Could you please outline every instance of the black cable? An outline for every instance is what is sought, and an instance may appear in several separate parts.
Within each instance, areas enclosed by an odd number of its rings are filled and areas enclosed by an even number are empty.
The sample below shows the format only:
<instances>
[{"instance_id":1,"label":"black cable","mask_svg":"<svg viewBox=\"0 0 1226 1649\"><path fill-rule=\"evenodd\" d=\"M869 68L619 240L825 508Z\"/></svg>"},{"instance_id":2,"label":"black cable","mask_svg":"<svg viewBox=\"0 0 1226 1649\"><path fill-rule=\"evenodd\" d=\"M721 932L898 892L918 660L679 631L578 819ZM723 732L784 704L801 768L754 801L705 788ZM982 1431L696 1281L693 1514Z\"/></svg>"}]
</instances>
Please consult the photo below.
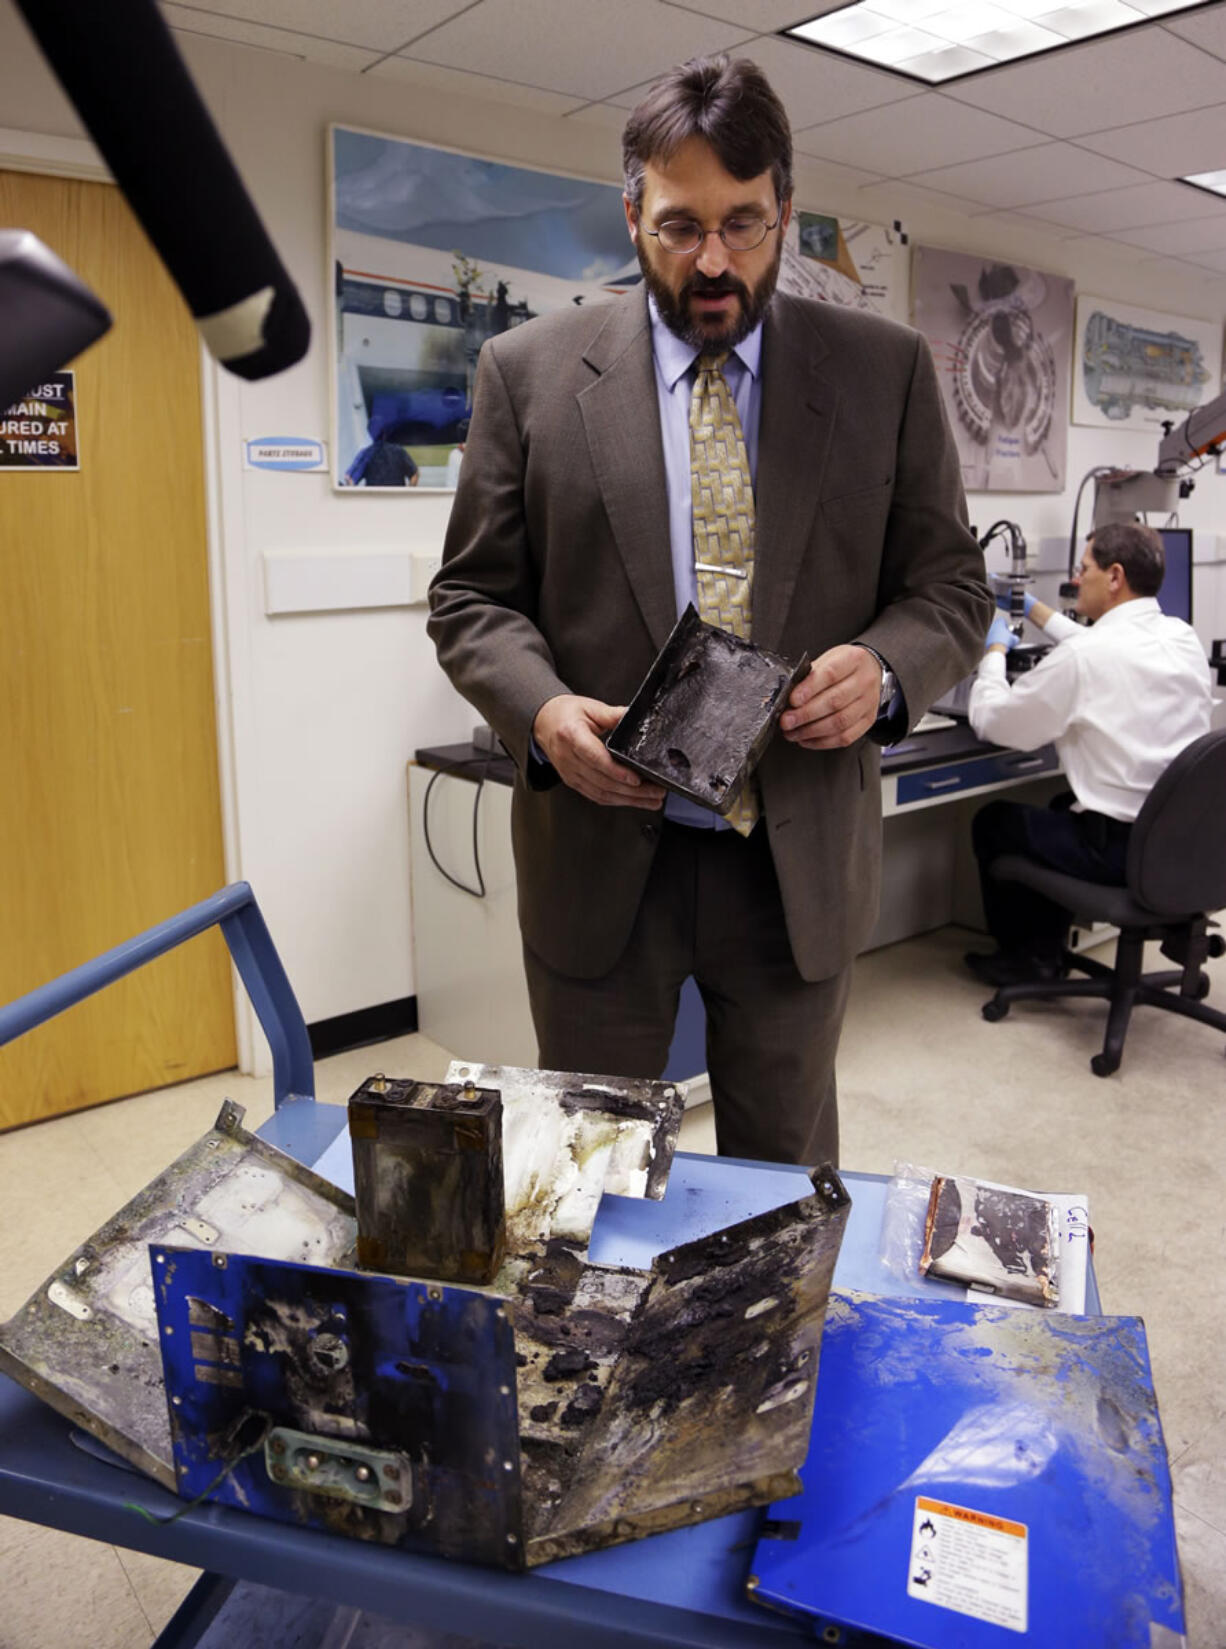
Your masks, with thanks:
<instances>
[{"instance_id":1,"label":"black cable","mask_svg":"<svg viewBox=\"0 0 1226 1649\"><path fill-rule=\"evenodd\" d=\"M433 865L450 884L476 898L486 898L486 888L480 862L478 831L479 803L491 763L496 759L496 753L492 751L477 757L471 757L436 768L428 784L423 802L423 827L426 850ZM429 805L434 786L442 776L455 774L480 765L482 771L476 783L472 814L472 847L477 886L473 887L450 874L440 862L432 845L429 823Z\"/></svg>"},{"instance_id":2,"label":"black cable","mask_svg":"<svg viewBox=\"0 0 1226 1649\"><path fill-rule=\"evenodd\" d=\"M1080 481L1076 496L1070 533L1067 577L1070 584L1075 578L1075 566L1078 534L1077 530L1080 505L1086 484L1092 479L1116 473L1110 466L1096 466L1087 471Z\"/></svg>"}]
</instances>

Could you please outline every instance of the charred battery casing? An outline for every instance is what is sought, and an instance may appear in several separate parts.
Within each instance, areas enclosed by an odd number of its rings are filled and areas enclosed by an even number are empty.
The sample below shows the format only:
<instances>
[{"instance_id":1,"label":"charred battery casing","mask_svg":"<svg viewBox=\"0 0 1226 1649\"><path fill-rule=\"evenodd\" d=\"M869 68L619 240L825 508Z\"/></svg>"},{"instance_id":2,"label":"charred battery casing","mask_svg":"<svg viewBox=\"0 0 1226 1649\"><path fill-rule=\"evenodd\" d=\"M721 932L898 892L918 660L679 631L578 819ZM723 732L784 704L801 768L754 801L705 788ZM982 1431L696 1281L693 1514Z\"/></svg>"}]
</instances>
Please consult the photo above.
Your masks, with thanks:
<instances>
[{"instance_id":1,"label":"charred battery casing","mask_svg":"<svg viewBox=\"0 0 1226 1649\"><path fill-rule=\"evenodd\" d=\"M633 771L692 801L724 814L732 806L763 754L794 687L809 670L808 654L793 662L703 621L692 604L683 613L622 717L605 741L610 754Z\"/></svg>"},{"instance_id":2,"label":"charred battery casing","mask_svg":"<svg viewBox=\"0 0 1226 1649\"><path fill-rule=\"evenodd\" d=\"M465 1084L438 1084L370 1077L351 1097L348 1104L358 1224L357 1259L363 1269L477 1285L490 1283L502 1263L505 1241L505 1205L502 1144L502 1103L499 1091Z\"/></svg>"}]
</instances>

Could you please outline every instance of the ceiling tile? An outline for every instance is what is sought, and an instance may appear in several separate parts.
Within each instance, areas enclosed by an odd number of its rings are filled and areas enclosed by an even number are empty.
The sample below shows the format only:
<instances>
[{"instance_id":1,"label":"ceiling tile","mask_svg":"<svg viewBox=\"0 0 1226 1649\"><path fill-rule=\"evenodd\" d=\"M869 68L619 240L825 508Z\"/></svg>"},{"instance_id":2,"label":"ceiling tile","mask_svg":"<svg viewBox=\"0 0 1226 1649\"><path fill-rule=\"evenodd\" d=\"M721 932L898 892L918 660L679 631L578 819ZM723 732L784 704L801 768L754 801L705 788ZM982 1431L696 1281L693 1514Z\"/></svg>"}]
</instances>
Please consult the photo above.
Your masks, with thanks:
<instances>
[{"instance_id":1,"label":"ceiling tile","mask_svg":"<svg viewBox=\"0 0 1226 1649\"><path fill-rule=\"evenodd\" d=\"M937 209L949 212L966 214L973 210L975 203L909 182L890 179L874 185L868 185L859 191L858 201L863 203L864 217L882 221L882 213L892 217L900 209L910 205L918 208Z\"/></svg>"},{"instance_id":2,"label":"ceiling tile","mask_svg":"<svg viewBox=\"0 0 1226 1649\"><path fill-rule=\"evenodd\" d=\"M815 160L801 155L796 169L795 198L797 206L807 210L824 210L832 193L837 192L844 195L851 190L886 181L881 174L824 160Z\"/></svg>"},{"instance_id":3,"label":"ceiling tile","mask_svg":"<svg viewBox=\"0 0 1226 1649\"><path fill-rule=\"evenodd\" d=\"M1060 224L1089 233L1118 231L1204 217L1204 193L1176 183L1154 182L1142 186L1083 196L1035 203L1025 215Z\"/></svg>"},{"instance_id":4,"label":"ceiling tile","mask_svg":"<svg viewBox=\"0 0 1226 1649\"><path fill-rule=\"evenodd\" d=\"M1158 119L1146 119L1133 124L1079 137L1079 145L1167 179L1226 167L1226 102Z\"/></svg>"},{"instance_id":5,"label":"ceiling tile","mask_svg":"<svg viewBox=\"0 0 1226 1649\"><path fill-rule=\"evenodd\" d=\"M819 121L832 121L847 115L915 99L920 89L899 78L840 59L782 39L754 39L743 52L759 65L784 104L795 133ZM635 106L651 84L648 78L606 99L628 109Z\"/></svg>"},{"instance_id":6,"label":"ceiling tile","mask_svg":"<svg viewBox=\"0 0 1226 1649\"><path fill-rule=\"evenodd\" d=\"M798 22L803 21L846 4L848 0L663 0L664 4L703 16L737 24L758 32L773 32Z\"/></svg>"},{"instance_id":7,"label":"ceiling tile","mask_svg":"<svg viewBox=\"0 0 1226 1649\"><path fill-rule=\"evenodd\" d=\"M1221 58L1226 59L1226 5L1221 5L1184 17L1171 18L1164 21L1164 27L1172 33L1203 48Z\"/></svg>"},{"instance_id":8,"label":"ceiling tile","mask_svg":"<svg viewBox=\"0 0 1226 1649\"><path fill-rule=\"evenodd\" d=\"M1086 193L1092 190L1109 190L1146 181L1143 173L1067 144L1050 143L1018 152L911 174L911 181L998 208L1014 208Z\"/></svg>"},{"instance_id":9,"label":"ceiling tile","mask_svg":"<svg viewBox=\"0 0 1226 1649\"><path fill-rule=\"evenodd\" d=\"M386 76L402 82L535 110L548 115L564 115L584 105L574 97L504 79L452 69L401 56L380 59L370 71L373 76Z\"/></svg>"},{"instance_id":10,"label":"ceiling tile","mask_svg":"<svg viewBox=\"0 0 1226 1649\"><path fill-rule=\"evenodd\" d=\"M359 71L378 59L372 50L310 35L219 16L199 8L167 3L161 8L166 22L177 33L230 41L238 44L279 53L329 67Z\"/></svg>"},{"instance_id":11,"label":"ceiling tile","mask_svg":"<svg viewBox=\"0 0 1226 1649\"><path fill-rule=\"evenodd\" d=\"M1199 267L1226 272L1226 250L1220 251L1209 251L1189 255L1186 261L1193 263Z\"/></svg>"},{"instance_id":12,"label":"ceiling tile","mask_svg":"<svg viewBox=\"0 0 1226 1649\"><path fill-rule=\"evenodd\" d=\"M950 100L937 93L929 93L895 104L812 127L794 134L798 151L826 159L873 168L886 175L908 174L1040 145L1048 141L1043 134Z\"/></svg>"},{"instance_id":13,"label":"ceiling tile","mask_svg":"<svg viewBox=\"0 0 1226 1649\"><path fill-rule=\"evenodd\" d=\"M167 12L213 14L220 20L249 23L385 51L397 50L462 9L469 0L347 0L340 6L333 0L191 0L190 4L164 6ZM200 27L199 32L218 33L217 29ZM226 38L243 39L243 35L226 33ZM191 28L191 23L183 20L182 27Z\"/></svg>"},{"instance_id":14,"label":"ceiling tile","mask_svg":"<svg viewBox=\"0 0 1226 1649\"><path fill-rule=\"evenodd\" d=\"M596 100L648 78L693 55L730 48L751 37L750 32L649 0L618 0L615 6L602 0L483 0L423 38L405 54L414 58Z\"/></svg>"},{"instance_id":15,"label":"ceiling tile","mask_svg":"<svg viewBox=\"0 0 1226 1649\"><path fill-rule=\"evenodd\" d=\"M626 124L628 109L615 104L606 102L591 102L581 104L573 109L566 117L570 120L597 126L620 134Z\"/></svg>"},{"instance_id":16,"label":"ceiling tile","mask_svg":"<svg viewBox=\"0 0 1226 1649\"><path fill-rule=\"evenodd\" d=\"M1124 242L1150 251L1179 256L1226 249L1226 201L1223 201L1221 212L1216 216L1135 229L1125 228L1115 231L1113 238L1118 242Z\"/></svg>"},{"instance_id":17,"label":"ceiling tile","mask_svg":"<svg viewBox=\"0 0 1226 1649\"><path fill-rule=\"evenodd\" d=\"M1143 110L1148 118L1159 118L1191 108L1226 102L1226 65L1156 25L1085 43L946 86L946 95L1064 138L1102 131L1120 122L1121 111Z\"/></svg>"}]
</instances>

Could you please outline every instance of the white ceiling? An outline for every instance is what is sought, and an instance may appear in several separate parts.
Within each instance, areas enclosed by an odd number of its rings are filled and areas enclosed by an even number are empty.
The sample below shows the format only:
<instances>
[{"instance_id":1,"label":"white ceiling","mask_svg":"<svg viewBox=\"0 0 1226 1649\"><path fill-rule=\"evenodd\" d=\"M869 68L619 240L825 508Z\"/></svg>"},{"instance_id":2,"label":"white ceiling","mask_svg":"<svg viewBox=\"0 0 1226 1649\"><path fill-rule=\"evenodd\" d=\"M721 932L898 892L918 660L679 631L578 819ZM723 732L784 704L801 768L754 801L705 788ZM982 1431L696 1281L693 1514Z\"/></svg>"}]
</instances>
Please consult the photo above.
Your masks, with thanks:
<instances>
[{"instance_id":1,"label":"white ceiling","mask_svg":"<svg viewBox=\"0 0 1226 1649\"><path fill-rule=\"evenodd\" d=\"M1091 41L934 89L777 36L774 31L843 0L697 0L191 0L164 0L163 9L174 30L224 39L348 71L436 85L537 110L560 121L596 121L616 131L650 79L689 55L726 50L759 62L788 107L796 148L861 195L866 218L886 210L885 202L920 202L973 216L1005 213L1056 235L1174 264L1201 277L1226 272L1226 200L1172 181L1180 174L1226 168L1226 2L1096 41Z\"/></svg>"}]
</instances>

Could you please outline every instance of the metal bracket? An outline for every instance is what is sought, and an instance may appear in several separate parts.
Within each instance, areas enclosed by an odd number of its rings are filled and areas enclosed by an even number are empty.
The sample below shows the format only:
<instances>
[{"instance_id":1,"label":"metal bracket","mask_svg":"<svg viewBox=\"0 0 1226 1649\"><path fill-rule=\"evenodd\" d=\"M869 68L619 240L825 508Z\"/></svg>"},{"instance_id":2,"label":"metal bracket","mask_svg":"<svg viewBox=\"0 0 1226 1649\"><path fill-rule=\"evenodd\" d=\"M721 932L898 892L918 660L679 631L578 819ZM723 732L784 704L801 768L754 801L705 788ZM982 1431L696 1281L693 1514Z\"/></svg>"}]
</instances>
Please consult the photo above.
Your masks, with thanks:
<instances>
[{"instance_id":1,"label":"metal bracket","mask_svg":"<svg viewBox=\"0 0 1226 1649\"><path fill-rule=\"evenodd\" d=\"M347 1440L341 1445L338 1440L279 1426L271 1430L264 1444L265 1466L275 1483L382 1511L402 1512L412 1504L412 1466L406 1454L368 1447Z\"/></svg>"}]
</instances>

